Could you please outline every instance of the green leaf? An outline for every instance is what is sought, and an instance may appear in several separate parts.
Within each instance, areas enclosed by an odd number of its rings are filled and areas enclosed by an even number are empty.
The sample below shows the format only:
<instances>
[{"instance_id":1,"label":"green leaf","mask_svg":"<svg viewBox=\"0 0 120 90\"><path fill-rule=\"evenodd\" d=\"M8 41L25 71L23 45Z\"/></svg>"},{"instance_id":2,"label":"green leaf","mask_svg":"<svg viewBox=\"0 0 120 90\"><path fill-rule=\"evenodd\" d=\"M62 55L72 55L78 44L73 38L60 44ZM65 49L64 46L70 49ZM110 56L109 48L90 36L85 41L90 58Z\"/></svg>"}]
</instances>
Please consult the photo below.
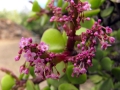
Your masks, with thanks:
<instances>
[{"instance_id":1,"label":"green leaf","mask_svg":"<svg viewBox=\"0 0 120 90\"><path fill-rule=\"evenodd\" d=\"M89 21L85 21L80 23L82 27L84 27L90 29L91 29L95 21L92 17Z\"/></svg>"},{"instance_id":2,"label":"green leaf","mask_svg":"<svg viewBox=\"0 0 120 90\"><path fill-rule=\"evenodd\" d=\"M57 30L55 29L49 28L51 29L46 30L43 35L41 39L41 42L44 42L49 45L49 51L56 52L62 52L65 48L65 43L61 33Z\"/></svg>"},{"instance_id":3,"label":"green leaf","mask_svg":"<svg viewBox=\"0 0 120 90\"><path fill-rule=\"evenodd\" d=\"M6 74L3 78L2 76L1 82L1 86L2 90L11 90L13 86L14 84L15 86L15 79L10 75Z\"/></svg>"},{"instance_id":4,"label":"green leaf","mask_svg":"<svg viewBox=\"0 0 120 90\"><path fill-rule=\"evenodd\" d=\"M91 74L90 79L93 83L99 83L103 78L101 76L97 75L92 75Z\"/></svg>"},{"instance_id":5,"label":"green leaf","mask_svg":"<svg viewBox=\"0 0 120 90\"><path fill-rule=\"evenodd\" d=\"M47 22L49 18L48 17L45 13L44 15L42 15L40 24L42 25L40 26L44 26Z\"/></svg>"},{"instance_id":6,"label":"green leaf","mask_svg":"<svg viewBox=\"0 0 120 90\"><path fill-rule=\"evenodd\" d=\"M97 1L93 0L89 0L90 3L93 10L94 9L99 8L101 4L101 0L95 0Z\"/></svg>"},{"instance_id":7,"label":"green leaf","mask_svg":"<svg viewBox=\"0 0 120 90\"><path fill-rule=\"evenodd\" d=\"M66 7L68 6L68 2L64 2L62 6L62 12L66 12Z\"/></svg>"},{"instance_id":8,"label":"green leaf","mask_svg":"<svg viewBox=\"0 0 120 90\"><path fill-rule=\"evenodd\" d=\"M86 32L86 28L82 27L80 29L76 31L76 35L81 35L82 32Z\"/></svg>"},{"instance_id":9,"label":"green leaf","mask_svg":"<svg viewBox=\"0 0 120 90\"><path fill-rule=\"evenodd\" d=\"M34 68L35 67L31 67L29 68L30 72L30 75L32 75L32 77L35 77Z\"/></svg>"},{"instance_id":10,"label":"green leaf","mask_svg":"<svg viewBox=\"0 0 120 90\"><path fill-rule=\"evenodd\" d=\"M101 65L104 70L109 71L112 69L113 62L112 61L109 57L106 57L101 60Z\"/></svg>"},{"instance_id":11,"label":"green leaf","mask_svg":"<svg viewBox=\"0 0 120 90\"><path fill-rule=\"evenodd\" d=\"M66 73L69 81L73 84L81 84L85 82L87 78L87 75L85 74L83 74L78 77L74 76L75 77L72 77L73 67L73 65L69 65L67 68Z\"/></svg>"},{"instance_id":12,"label":"green leaf","mask_svg":"<svg viewBox=\"0 0 120 90\"><path fill-rule=\"evenodd\" d=\"M112 69L112 73L118 81L119 79L120 81L120 67L116 67Z\"/></svg>"},{"instance_id":13,"label":"green leaf","mask_svg":"<svg viewBox=\"0 0 120 90\"><path fill-rule=\"evenodd\" d=\"M113 87L113 83L112 79L108 79L104 81L100 87L100 90L112 90L114 86Z\"/></svg>"},{"instance_id":14,"label":"green leaf","mask_svg":"<svg viewBox=\"0 0 120 90\"><path fill-rule=\"evenodd\" d=\"M30 80L28 80L26 84L26 90L35 90L35 87L32 81Z\"/></svg>"},{"instance_id":15,"label":"green leaf","mask_svg":"<svg viewBox=\"0 0 120 90\"><path fill-rule=\"evenodd\" d=\"M38 12L42 9L41 8L36 0L33 2L32 11L34 12Z\"/></svg>"},{"instance_id":16,"label":"green leaf","mask_svg":"<svg viewBox=\"0 0 120 90\"><path fill-rule=\"evenodd\" d=\"M84 16L87 17L91 17L97 15L100 11L100 9L93 9L95 10L85 11L84 12Z\"/></svg>"},{"instance_id":17,"label":"green leaf","mask_svg":"<svg viewBox=\"0 0 120 90\"><path fill-rule=\"evenodd\" d=\"M119 41L120 39L120 28L117 32L116 37Z\"/></svg>"},{"instance_id":18,"label":"green leaf","mask_svg":"<svg viewBox=\"0 0 120 90\"><path fill-rule=\"evenodd\" d=\"M48 84L54 86L55 88L59 88L58 87L60 84L69 82L67 76L65 75L63 76L58 80L49 78L50 79L47 79Z\"/></svg>"},{"instance_id":19,"label":"green leaf","mask_svg":"<svg viewBox=\"0 0 120 90\"><path fill-rule=\"evenodd\" d=\"M57 2L57 6L60 7L63 5L63 0L58 0Z\"/></svg>"},{"instance_id":20,"label":"green leaf","mask_svg":"<svg viewBox=\"0 0 120 90\"><path fill-rule=\"evenodd\" d=\"M88 68L89 72L96 72L100 70L101 68L101 67L98 60L94 59L92 61L93 66L92 66Z\"/></svg>"},{"instance_id":21,"label":"green leaf","mask_svg":"<svg viewBox=\"0 0 120 90\"><path fill-rule=\"evenodd\" d=\"M120 90L120 82L118 82L114 84L114 90L117 90L119 88Z\"/></svg>"},{"instance_id":22,"label":"green leaf","mask_svg":"<svg viewBox=\"0 0 120 90\"><path fill-rule=\"evenodd\" d=\"M65 67L65 63L62 61L55 66L56 68L56 69L54 67L53 69L54 73L58 74L57 73L57 72L58 71L60 75L60 77L64 75L64 72L63 71ZM57 70L56 72L56 70L57 69Z\"/></svg>"},{"instance_id":23,"label":"green leaf","mask_svg":"<svg viewBox=\"0 0 120 90\"><path fill-rule=\"evenodd\" d=\"M68 39L67 35L65 31L63 31L62 35L66 46L67 43L67 39Z\"/></svg>"},{"instance_id":24,"label":"green leaf","mask_svg":"<svg viewBox=\"0 0 120 90\"><path fill-rule=\"evenodd\" d=\"M42 89L43 90L50 90L50 88L51 87L47 86Z\"/></svg>"},{"instance_id":25,"label":"green leaf","mask_svg":"<svg viewBox=\"0 0 120 90\"><path fill-rule=\"evenodd\" d=\"M61 84L58 88L58 90L78 90L76 87L71 84L67 83L65 83Z\"/></svg>"},{"instance_id":26,"label":"green leaf","mask_svg":"<svg viewBox=\"0 0 120 90\"><path fill-rule=\"evenodd\" d=\"M101 16L103 17L107 17L108 16L113 12L114 8L113 6L110 7L102 11L101 12Z\"/></svg>"},{"instance_id":27,"label":"green leaf","mask_svg":"<svg viewBox=\"0 0 120 90\"><path fill-rule=\"evenodd\" d=\"M100 49L97 49L95 57L97 60L101 60L104 56L104 51Z\"/></svg>"},{"instance_id":28,"label":"green leaf","mask_svg":"<svg viewBox=\"0 0 120 90\"><path fill-rule=\"evenodd\" d=\"M40 90L39 84L36 84L35 86L35 90Z\"/></svg>"},{"instance_id":29,"label":"green leaf","mask_svg":"<svg viewBox=\"0 0 120 90\"><path fill-rule=\"evenodd\" d=\"M101 0L100 7L105 1L106 0Z\"/></svg>"}]
</instances>

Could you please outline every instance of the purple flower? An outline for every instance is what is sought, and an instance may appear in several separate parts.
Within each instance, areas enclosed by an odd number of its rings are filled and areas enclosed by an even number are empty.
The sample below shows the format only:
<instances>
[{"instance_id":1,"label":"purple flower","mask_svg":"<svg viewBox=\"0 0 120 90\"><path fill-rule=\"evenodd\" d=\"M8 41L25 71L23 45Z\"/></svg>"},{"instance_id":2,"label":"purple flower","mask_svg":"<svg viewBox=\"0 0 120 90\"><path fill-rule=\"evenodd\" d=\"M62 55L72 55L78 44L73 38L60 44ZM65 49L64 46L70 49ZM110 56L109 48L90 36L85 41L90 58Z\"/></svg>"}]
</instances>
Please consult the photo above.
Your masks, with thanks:
<instances>
[{"instance_id":1,"label":"purple flower","mask_svg":"<svg viewBox=\"0 0 120 90\"><path fill-rule=\"evenodd\" d=\"M38 49L44 52L48 50L49 49L48 45L43 42L40 42L39 46L38 44Z\"/></svg>"},{"instance_id":2,"label":"purple flower","mask_svg":"<svg viewBox=\"0 0 120 90\"><path fill-rule=\"evenodd\" d=\"M88 10L86 11L91 10L91 6L87 1L83 3L86 5L83 6L83 10Z\"/></svg>"},{"instance_id":3,"label":"purple flower","mask_svg":"<svg viewBox=\"0 0 120 90\"><path fill-rule=\"evenodd\" d=\"M112 29L111 28L107 26L105 29L107 34L108 34L112 33Z\"/></svg>"},{"instance_id":4,"label":"purple flower","mask_svg":"<svg viewBox=\"0 0 120 90\"><path fill-rule=\"evenodd\" d=\"M30 45L31 42L32 44L32 39L30 38L26 38L22 37L19 44L20 46L20 48L24 48L26 46Z\"/></svg>"},{"instance_id":5,"label":"purple flower","mask_svg":"<svg viewBox=\"0 0 120 90\"><path fill-rule=\"evenodd\" d=\"M114 43L115 42L115 38L113 37L109 37L109 41L110 43Z\"/></svg>"},{"instance_id":6,"label":"purple flower","mask_svg":"<svg viewBox=\"0 0 120 90\"><path fill-rule=\"evenodd\" d=\"M81 68L80 71L80 73L84 74L85 73L88 71L84 68Z\"/></svg>"},{"instance_id":7,"label":"purple flower","mask_svg":"<svg viewBox=\"0 0 120 90\"><path fill-rule=\"evenodd\" d=\"M19 55L15 57L15 61L18 61L20 59L20 55Z\"/></svg>"},{"instance_id":8,"label":"purple flower","mask_svg":"<svg viewBox=\"0 0 120 90\"><path fill-rule=\"evenodd\" d=\"M24 58L25 57L27 61L34 61L34 57L36 56L36 53L32 52L29 50L24 54Z\"/></svg>"},{"instance_id":9,"label":"purple flower","mask_svg":"<svg viewBox=\"0 0 120 90\"><path fill-rule=\"evenodd\" d=\"M107 43L109 42L106 42L102 41L101 44L101 49L106 50L108 46L112 46L111 45Z\"/></svg>"}]
</instances>

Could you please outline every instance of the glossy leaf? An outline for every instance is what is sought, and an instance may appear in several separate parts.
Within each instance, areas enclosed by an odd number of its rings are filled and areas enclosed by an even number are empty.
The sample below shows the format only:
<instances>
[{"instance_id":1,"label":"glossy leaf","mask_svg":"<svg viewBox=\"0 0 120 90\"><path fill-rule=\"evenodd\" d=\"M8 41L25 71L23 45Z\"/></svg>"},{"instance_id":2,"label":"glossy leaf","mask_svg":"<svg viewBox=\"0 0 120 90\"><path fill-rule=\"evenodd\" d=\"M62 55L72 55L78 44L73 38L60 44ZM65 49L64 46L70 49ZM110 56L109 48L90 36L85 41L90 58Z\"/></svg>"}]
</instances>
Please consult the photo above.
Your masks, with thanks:
<instances>
[{"instance_id":1,"label":"glossy leaf","mask_svg":"<svg viewBox=\"0 0 120 90\"><path fill-rule=\"evenodd\" d=\"M35 84L35 90L40 90L39 84Z\"/></svg>"},{"instance_id":2,"label":"glossy leaf","mask_svg":"<svg viewBox=\"0 0 120 90\"><path fill-rule=\"evenodd\" d=\"M119 41L120 39L120 28L117 32L116 36Z\"/></svg>"},{"instance_id":3,"label":"glossy leaf","mask_svg":"<svg viewBox=\"0 0 120 90\"><path fill-rule=\"evenodd\" d=\"M112 68L113 63L111 59L108 57L106 57L101 60L101 65L104 70L110 71Z\"/></svg>"},{"instance_id":4,"label":"glossy leaf","mask_svg":"<svg viewBox=\"0 0 120 90\"><path fill-rule=\"evenodd\" d=\"M81 35L82 32L86 32L86 28L82 27L80 29L76 31L76 35Z\"/></svg>"},{"instance_id":5,"label":"glossy leaf","mask_svg":"<svg viewBox=\"0 0 120 90\"><path fill-rule=\"evenodd\" d=\"M43 35L41 39L41 42L44 42L49 45L49 51L56 52L62 52L65 48L65 43L61 33L57 30L55 29L49 28L51 29L46 30Z\"/></svg>"},{"instance_id":6,"label":"glossy leaf","mask_svg":"<svg viewBox=\"0 0 120 90\"><path fill-rule=\"evenodd\" d=\"M49 18L48 17L45 13L44 15L42 15L40 24L42 25L40 26L44 26L47 22Z\"/></svg>"},{"instance_id":7,"label":"glossy leaf","mask_svg":"<svg viewBox=\"0 0 120 90\"><path fill-rule=\"evenodd\" d=\"M39 12L41 9L37 1L36 0L33 2L32 11L35 12Z\"/></svg>"},{"instance_id":8,"label":"glossy leaf","mask_svg":"<svg viewBox=\"0 0 120 90\"><path fill-rule=\"evenodd\" d=\"M84 12L84 16L87 17L91 17L97 15L100 11L100 9L93 9L95 10L85 11Z\"/></svg>"},{"instance_id":9,"label":"glossy leaf","mask_svg":"<svg viewBox=\"0 0 120 90\"><path fill-rule=\"evenodd\" d=\"M87 75L85 74L83 74L78 77L74 76L75 77L72 77L73 67L73 65L69 65L67 68L66 73L69 81L73 84L81 84L85 82L87 78Z\"/></svg>"},{"instance_id":10,"label":"glossy leaf","mask_svg":"<svg viewBox=\"0 0 120 90\"><path fill-rule=\"evenodd\" d=\"M100 90L112 90L114 86L113 87L113 83L112 79L108 79L104 81L100 87Z\"/></svg>"},{"instance_id":11,"label":"glossy leaf","mask_svg":"<svg viewBox=\"0 0 120 90\"><path fill-rule=\"evenodd\" d=\"M66 32L64 30L62 34L65 44L66 46L67 43L67 37L68 39Z\"/></svg>"},{"instance_id":12,"label":"glossy leaf","mask_svg":"<svg viewBox=\"0 0 120 90\"><path fill-rule=\"evenodd\" d=\"M50 88L51 87L47 86L42 89L43 90L50 90Z\"/></svg>"},{"instance_id":13,"label":"glossy leaf","mask_svg":"<svg viewBox=\"0 0 120 90\"><path fill-rule=\"evenodd\" d=\"M33 77L35 77L34 67L30 67L29 71L30 69L30 75Z\"/></svg>"},{"instance_id":14,"label":"glossy leaf","mask_svg":"<svg viewBox=\"0 0 120 90\"><path fill-rule=\"evenodd\" d=\"M100 7L105 1L106 0L101 0Z\"/></svg>"},{"instance_id":15,"label":"glossy leaf","mask_svg":"<svg viewBox=\"0 0 120 90\"><path fill-rule=\"evenodd\" d=\"M101 14L102 17L107 17L108 16L113 12L114 8L113 6L110 7L102 11Z\"/></svg>"},{"instance_id":16,"label":"glossy leaf","mask_svg":"<svg viewBox=\"0 0 120 90\"><path fill-rule=\"evenodd\" d=\"M48 84L53 86L57 88L58 88L58 87L60 84L69 82L67 76L65 75L63 76L58 80L52 79L51 78L47 79Z\"/></svg>"},{"instance_id":17,"label":"glossy leaf","mask_svg":"<svg viewBox=\"0 0 120 90\"><path fill-rule=\"evenodd\" d=\"M57 73L57 72L58 71L60 75L60 77L64 75L64 72L63 71L65 67L65 63L61 61L62 62L58 63L55 67L56 67L56 69L54 67L53 69L54 73L58 74ZM57 69L57 70L56 72L56 70Z\"/></svg>"},{"instance_id":18,"label":"glossy leaf","mask_svg":"<svg viewBox=\"0 0 120 90\"><path fill-rule=\"evenodd\" d=\"M95 57L97 60L101 60L104 56L104 51L99 49L98 50L97 48Z\"/></svg>"},{"instance_id":19,"label":"glossy leaf","mask_svg":"<svg viewBox=\"0 0 120 90\"><path fill-rule=\"evenodd\" d=\"M2 90L11 90L14 84L15 84L15 80L12 76L7 74L7 76L6 74L3 78L2 76L1 82L1 86Z\"/></svg>"},{"instance_id":20,"label":"glossy leaf","mask_svg":"<svg viewBox=\"0 0 120 90\"><path fill-rule=\"evenodd\" d=\"M100 82L103 78L101 76L97 75L92 75L91 77L90 75L90 79L93 83L97 83Z\"/></svg>"},{"instance_id":21,"label":"glossy leaf","mask_svg":"<svg viewBox=\"0 0 120 90\"><path fill-rule=\"evenodd\" d=\"M120 67L116 67L112 69L112 73L117 80L120 80Z\"/></svg>"},{"instance_id":22,"label":"glossy leaf","mask_svg":"<svg viewBox=\"0 0 120 90\"><path fill-rule=\"evenodd\" d=\"M118 90L116 89L120 88L120 82L118 82L114 84L114 90Z\"/></svg>"},{"instance_id":23,"label":"glossy leaf","mask_svg":"<svg viewBox=\"0 0 120 90\"><path fill-rule=\"evenodd\" d=\"M58 0L57 2L57 6L60 7L63 5L63 0Z\"/></svg>"},{"instance_id":24,"label":"glossy leaf","mask_svg":"<svg viewBox=\"0 0 120 90\"><path fill-rule=\"evenodd\" d=\"M64 2L62 6L62 11L65 12L66 12L66 7L68 6L68 2Z\"/></svg>"},{"instance_id":25,"label":"glossy leaf","mask_svg":"<svg viewBox=\"0 0 120 90\"><path fill-rule=\"evenodd\" d=\"M97 1L93 0L89 0L90 4L91 4L91 8L94 9L99 8L101 3L101 0L95 0Z\"/></svg>"},{"instance_id":26,"label":"glossy leaf","mask_svg":"<svg viewBox=\"0 0 120 90\"><path fill-rule=\"evenodd\" d=\"M67 83L65 83L61 84L58 88L58 90L78 90L76 87L71 84Z\"/></svg>"},{"instance_id":27,"label":"glossy leaf","mask_svg":"<svg viewBox=\"0 0 120 90\"><path fill-rule=\"evenodd\" d=\"M28 80L26 84L26 90L35 90L35 87L32 81L30 80Z\"/></svg>"},{"instance_id":28,"label":"glossy leaf","mask_svg":"<svg viewBox=\"0 0 120 90\"><path fill-rule=\"evenodd\" d=\"M92 17L89 21L85 21L80 23L82 27L84 27L90 29L91 29L95 21Z\"/></svg>"},{"instance_id":29,"label":"glossy leaf","mask_svg":"<svg viewBox=\"0 0 120 90\"><path fill-rule=\"evenodd\" d=\"M98 60L94 59L93 58L92 63L93 65L87 69L91 72L96 72L101 69L101 67Z\"/></svg>"}]
</instances>

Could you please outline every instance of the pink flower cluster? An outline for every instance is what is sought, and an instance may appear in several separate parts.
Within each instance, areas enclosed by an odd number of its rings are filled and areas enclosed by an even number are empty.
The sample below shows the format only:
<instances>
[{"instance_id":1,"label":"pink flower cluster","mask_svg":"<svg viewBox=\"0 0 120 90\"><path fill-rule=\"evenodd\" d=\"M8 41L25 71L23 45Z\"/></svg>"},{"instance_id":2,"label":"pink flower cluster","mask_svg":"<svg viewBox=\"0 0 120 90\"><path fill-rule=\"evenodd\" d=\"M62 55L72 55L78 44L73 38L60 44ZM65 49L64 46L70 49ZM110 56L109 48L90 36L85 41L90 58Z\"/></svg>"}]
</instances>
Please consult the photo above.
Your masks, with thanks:
<instances>
[{"instance_id":1,"label":"pink flower cluster","mask_svg":"<svg viewBox=\"0 0 120 90\"><path fill-rule=\"evenodd\" d=\"M34 44L32 43L32 39L30 38L26 38L22 37L20 41L20 51L18 53L19 55L15 57L15 59L17 62L20 58L22 53L25 53L24 56L26 60L26 63L20 67L20 72L23 73L28 74L29 72L29 68L30 66L34 66L35 68L35 74L39 76L40 77L42 78L40 79L48 78L52 78L56 79L60 76L58 74L54 74L53 71L54 63L50 60L53 60L54 59L56 55L52 53L48 53L45 51L48 51L49 47L43 42L38 43L40 44Z\"/></svg>"},{"instance_id":2,"label":"pink flower cluster","mask_svg":"<svg viewBox=\"0 0 120 90\"><path fill-rule=\"evenodd\" d=\"M88 2L82 2L79 0L75 0L78 2L74 2L74 0L66 0L69 4L67 8L68 14L63 16L62 9L59 7L54 6L54 0L52 0L50 4L49 5L50 9L52 9L54 15L51 17L50 21L56 21L61 24L66 33L68 37L66 48L66 50L62 53L53 53L49 51L48 52L49 48L44 42L40 42L39 44L33 44L31 38L22 38L20 42L20 50L18 53L19 55L15 57L15 59L17 62L20 58L22 53L25 53L24 56L26 59L26 63L20 67L20 72L22 72L28 74L29 72L29 67L31 66L35 67L35 74L43 79L48 78L58 79L59 77L59 73L56 69L57 73L56 75L53 71L53 68L56 68L56 65L57 64L62 61L66 64L69 62L70 62L74 65L73 70L72 76L78 76L82 74L86 73L89 66L92 66L92 60L95 55L96 49L95 47L97 43L97 41L99 41L101 45L101 49L106 50L109 45L110 47L112 42L113 43L115 42L115 38L108 35L112 33L112 29L109 27L104 27L100 25L101 21L102 20L97 20L99 21L95 22L91 29L88 29L80 35L77 35L75 34L77 30L81 27L80 23L81 21L84 22L84 20L90 20L90 18L85 18L82 11L91 10L90 5ZM75 46L76 41L80 43L77 44L77 46Z\"/></svg>"},{"instance_id":3,"label":"pink flower cluster","mask_svg":"<svg viewBox=\"0 0 120 90\"><path fill-rule=\"evenodd\" d=\"M91 29L87 29L87 31L82 33L81 35L75 36L77 37L76 41L78 41L81 43L77 44L77 55L71 56L67 58L68 60L68 62L72 62L74 66L73 71L72 77L73 76L75 75L78 76L81 74L86 73L89 66L92 66L92 60L95 55L96 50L95 47L97 43L97 41L99 41L101 45L101 49L106 50L109 45L110 47L112 42L113 43L115 42L115 38L108 35L108 34L112 33L112 29L109 27L104 28L104 27L100 25L101 20L98 20L98 22L95 22L95 23Z\"/></svg>"},{"instance_id":4,"label":"pink flower cluster","mask_svg":"<svg viewBox=\"0 0 120 90\"><path fill-rule=\"evenodd\" d=\"M54 0L52 0L50 4L49 5L50 9L52 10L54 15L51 17L50 22L56 21L62 23L64 23L63 27L65 24L67 27L66 23L67 25L67 22L71 22L72 20L72 18L77 17L76 21L77 23L76 22L77 26L76 24L76 30L80 28L80 21L88 20L88 18L85 18L83 15L83 11L86 11L91 10L91 5L86 1L87 2L82 2L79 0L78 1L77 5L74 1L75 0L63 0L69 3L69 6L66 8L68 12L68 15L61 15L63 14L62 11L61 7L58 7L54 6ZM74 13L78 13L78 16L74 16Z\"/></svg>"}]
</instances>

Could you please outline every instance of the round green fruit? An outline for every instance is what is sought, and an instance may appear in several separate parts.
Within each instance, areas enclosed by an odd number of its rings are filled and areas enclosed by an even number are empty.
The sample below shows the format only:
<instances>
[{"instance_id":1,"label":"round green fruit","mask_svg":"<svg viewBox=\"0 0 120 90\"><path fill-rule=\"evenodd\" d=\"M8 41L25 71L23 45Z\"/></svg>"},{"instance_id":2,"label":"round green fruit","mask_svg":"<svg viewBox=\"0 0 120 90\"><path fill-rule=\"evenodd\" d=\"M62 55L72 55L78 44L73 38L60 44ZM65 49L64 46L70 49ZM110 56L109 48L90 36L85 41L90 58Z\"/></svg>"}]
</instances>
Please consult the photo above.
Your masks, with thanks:
<instances>
[{"instance_id":1,"label":"round green fruit","mask_svg":"<svg viewBox=\"0 0 120 90\"><path fill-rule=\"evenodd\" d=\"M1 83L2 90L11 90L11 89L15 83L15 79L10 75L6 74L8 75L6 75L2 78Z\"/></svg>"}]
</instances>

